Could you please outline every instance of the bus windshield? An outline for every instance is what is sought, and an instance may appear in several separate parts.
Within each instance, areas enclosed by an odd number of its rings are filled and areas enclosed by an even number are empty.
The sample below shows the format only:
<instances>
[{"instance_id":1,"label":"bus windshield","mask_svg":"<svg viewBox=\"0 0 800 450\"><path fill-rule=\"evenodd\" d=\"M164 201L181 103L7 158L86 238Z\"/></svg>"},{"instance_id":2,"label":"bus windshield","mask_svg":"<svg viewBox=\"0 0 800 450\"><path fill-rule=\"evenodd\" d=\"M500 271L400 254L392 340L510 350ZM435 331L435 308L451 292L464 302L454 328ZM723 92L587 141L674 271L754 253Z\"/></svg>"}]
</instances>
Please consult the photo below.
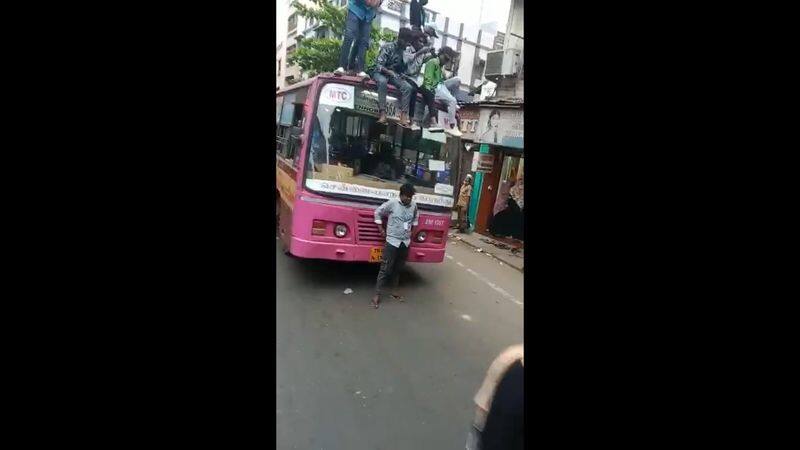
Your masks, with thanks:
<instances>
[{"instance_id":1,"label":"bus windshield","mask_svg":"<svg viewBox=\"0 0 800 450\"><path fill-rule=\"evenodd\" d=\"M306 164L306 187L315 191L341 194L385 200L395 198L402 183L412 183L418 192L414 199L418 204L445 207L452 207L453 186L451 180L450 157L447 153L444 134L404 128L391 121L386 125L377 123L378 113L377 92L352 85L328 83L322 88L316 113L312 119L311 141ZM387 94L387 117L397 118L397 99ZM422 102L417 101L418 113Z\"/></svg>"}]
</instances>

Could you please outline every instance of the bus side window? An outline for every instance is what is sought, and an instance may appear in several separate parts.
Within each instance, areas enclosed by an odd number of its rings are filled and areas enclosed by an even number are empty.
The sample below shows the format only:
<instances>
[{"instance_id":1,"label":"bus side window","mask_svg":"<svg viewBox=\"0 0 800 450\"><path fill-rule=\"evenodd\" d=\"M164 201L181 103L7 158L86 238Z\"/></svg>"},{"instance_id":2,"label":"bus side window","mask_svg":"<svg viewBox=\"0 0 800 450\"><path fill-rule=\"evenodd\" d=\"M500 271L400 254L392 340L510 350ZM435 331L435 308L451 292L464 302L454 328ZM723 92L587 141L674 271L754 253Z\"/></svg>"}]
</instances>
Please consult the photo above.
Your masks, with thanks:
<instances>
[{"instance_id":1,"label":"bus side window","mask_svg":"<svg viewBox=\"0 0 800 450\"><path fill-rule=\"evenodd\" d=\"M299 147L295 148L295 153L293 161L293 167L297 170L299 170L300 160L300 154ZM298 139L298 145L302 145L303 139L303 135L300 135Z\"/></svg>"},{"instance_id":2,"label":"bus side window","mask_svg":"<svg viewBox=\"0 0 800 450\"><path fill-rule=\"evenodd\" d=\"M289 131L284 153L283 154L284 158L291 160L295 158L299 148L301 138L302 128L298 127L292 127Z\"/></svg>"}]
</instances>

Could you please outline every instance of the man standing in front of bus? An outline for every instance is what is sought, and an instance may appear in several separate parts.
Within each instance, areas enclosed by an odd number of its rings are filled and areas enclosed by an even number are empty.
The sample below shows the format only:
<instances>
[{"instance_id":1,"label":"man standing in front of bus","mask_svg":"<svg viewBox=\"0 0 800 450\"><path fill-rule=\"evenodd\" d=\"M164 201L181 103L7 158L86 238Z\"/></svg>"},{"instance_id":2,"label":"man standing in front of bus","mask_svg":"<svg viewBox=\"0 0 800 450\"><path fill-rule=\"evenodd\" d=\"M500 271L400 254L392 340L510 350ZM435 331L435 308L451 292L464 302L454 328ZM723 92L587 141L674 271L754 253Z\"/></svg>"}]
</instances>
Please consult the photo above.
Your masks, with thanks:
<instances>
[{"instance_id":1,"label":"man standing in front of bus","mask_svg":"<svg viewBox=\"0 0 800 450\"><path fill-rule=\"evenodd\" d=\"M399 284L399 275L407 259L413 227L417 227L419 217L416 203L412 199L415 193L414 185L406 183L400 187L399 200L395 199L387 201L375 210L374 217L375 223L379 224L382 236L386 237L386 242L382 255L382 261L376 284L376 291L372 301L372 306L378 309L381 295L387 281L391 278L393 282L394 298L401 298L397 291ZM383 223L383 217L387 217L385 229Z\"/></svg>"},{"instance_id":2,"label":"man standing in front of bus","mask_svg":"<svg viewBox=\"0 0 800 450\"><path fill-rule=\"evenodd\" d=\"M341 76L348 69L358 73L359 77L366 77L367 73L364 70L366 55L369 43L371 24L383 0L348 0L348 12L345 21L345 31L339 59L339 66L333 73ZM351 47L355 58L350 58L351 52Z\"/></svg>"}]
</instances>

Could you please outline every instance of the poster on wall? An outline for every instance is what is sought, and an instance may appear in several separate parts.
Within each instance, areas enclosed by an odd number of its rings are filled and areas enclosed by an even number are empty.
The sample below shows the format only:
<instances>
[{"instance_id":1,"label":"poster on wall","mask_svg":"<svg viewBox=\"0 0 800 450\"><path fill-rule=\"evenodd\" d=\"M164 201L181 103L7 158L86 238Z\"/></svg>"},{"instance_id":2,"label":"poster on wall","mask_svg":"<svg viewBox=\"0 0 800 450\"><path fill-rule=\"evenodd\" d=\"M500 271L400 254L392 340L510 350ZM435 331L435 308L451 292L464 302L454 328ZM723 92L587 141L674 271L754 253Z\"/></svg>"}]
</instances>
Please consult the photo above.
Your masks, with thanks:
<instances>
[{"instance_id":1,"label":"poster on wall","mask_svg":"<svg viewBox=\"0 0 800 450\"><path fill-rule=\"evenodd\" d=\"M462 133L462 140L474 140L478 125L480 114L478 109L463 109L458 111L460 123L460 130Z\"/></svg>"},{"instance_id":2,"label":"poster on wall","mask_svg":"<svg viewBox=\"0 0 800 450\"><path fill-rule=\"evenodd\" d=\"M478 130L474 140L477 142L516 148L523 148L524 142L524 112L520 109L485 108L480 111L480 118L478 122Z\"/></svg>"}]
</instances>

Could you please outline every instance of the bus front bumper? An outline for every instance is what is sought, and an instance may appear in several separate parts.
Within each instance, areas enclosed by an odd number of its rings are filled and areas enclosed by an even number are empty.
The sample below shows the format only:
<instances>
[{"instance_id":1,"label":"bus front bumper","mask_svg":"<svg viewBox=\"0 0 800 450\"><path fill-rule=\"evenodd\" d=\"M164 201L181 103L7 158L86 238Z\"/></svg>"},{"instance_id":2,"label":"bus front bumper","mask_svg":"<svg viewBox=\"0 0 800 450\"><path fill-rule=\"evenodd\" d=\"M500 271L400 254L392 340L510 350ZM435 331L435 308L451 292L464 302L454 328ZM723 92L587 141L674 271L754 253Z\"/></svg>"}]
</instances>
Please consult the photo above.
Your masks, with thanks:
<instances>
[{"instance_id":1,"label":"bus front bumper","mask_svg":"<svg viewBox=\"0 0 800 450\"><path fill-rule=\"evenodd\" d=\"M290 254L302 258L334 260L357 262L369 262L371 250L382 245L346 244L312 241L292 237L290 241ZM445 248L437 248L417 247L412 244L409 250L407 261L419 263L437 263L444 261Z\"/></svg>"}]
</instances>

